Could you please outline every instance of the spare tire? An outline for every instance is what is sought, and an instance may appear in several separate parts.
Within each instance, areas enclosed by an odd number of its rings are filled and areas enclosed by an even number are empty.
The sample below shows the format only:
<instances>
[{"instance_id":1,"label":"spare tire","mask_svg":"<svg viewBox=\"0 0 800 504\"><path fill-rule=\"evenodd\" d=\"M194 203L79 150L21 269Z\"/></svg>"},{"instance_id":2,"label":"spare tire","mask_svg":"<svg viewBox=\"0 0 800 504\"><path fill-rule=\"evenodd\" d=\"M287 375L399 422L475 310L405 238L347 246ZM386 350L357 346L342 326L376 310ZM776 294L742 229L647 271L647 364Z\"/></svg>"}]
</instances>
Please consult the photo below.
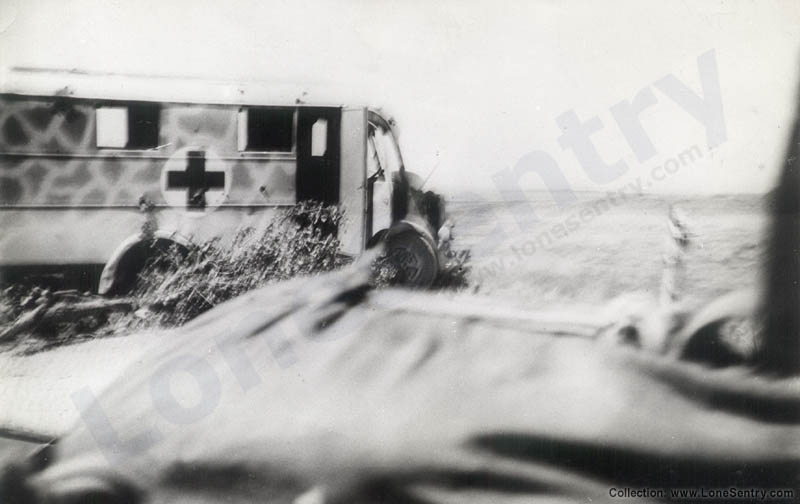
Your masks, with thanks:
<instances>
[{"instance_id":1,"label":"spare tire","mask_svg":"<svg viewBox=\"0 0 800 504\"><path fill-rule=\"evenodd\" d=\"M396 282L402 285L421 288L429 287L435 279L439 270L438 257L434 246L429 239L416 231L409 229L394 234L390 233L386 240L386 257L388 262L397 269L397 275Z\"/></svg>"}]
</instances>

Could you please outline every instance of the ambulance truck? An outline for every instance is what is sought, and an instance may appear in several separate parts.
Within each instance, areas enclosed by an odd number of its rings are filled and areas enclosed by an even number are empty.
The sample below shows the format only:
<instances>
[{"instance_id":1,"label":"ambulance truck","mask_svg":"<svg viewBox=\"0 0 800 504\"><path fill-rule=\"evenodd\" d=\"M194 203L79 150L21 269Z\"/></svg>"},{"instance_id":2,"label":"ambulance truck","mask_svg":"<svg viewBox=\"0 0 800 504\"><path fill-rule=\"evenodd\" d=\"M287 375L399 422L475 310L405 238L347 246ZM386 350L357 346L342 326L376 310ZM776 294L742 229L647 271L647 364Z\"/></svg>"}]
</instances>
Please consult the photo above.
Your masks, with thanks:
<instances>
[{"instance_id":1,"label":"ambulance truck","mask_svg":"<svg viewBox=\"0 0 800 504\"><path fill-rule=\"evenodd\" d=\"M444 220L443 198L421 188L420 178L405 170L392 122L370 107L323 104L312 105L267 85L243 85L202 81L33 69L5 71L0 82L0 267L5 283L32 276L71 278L83 287L106 295L126 291L131 285L148 249L143 224L152 221L155 239L162 245L174 243L184 247L215 237L229 239L242 227L264 228L279 209L307 200L338 205L345 215L336 232L343 252L353 256L382 241L406 284L429 286L440 271L442 245L437 237Z\"/></svg>"}]
</instances>

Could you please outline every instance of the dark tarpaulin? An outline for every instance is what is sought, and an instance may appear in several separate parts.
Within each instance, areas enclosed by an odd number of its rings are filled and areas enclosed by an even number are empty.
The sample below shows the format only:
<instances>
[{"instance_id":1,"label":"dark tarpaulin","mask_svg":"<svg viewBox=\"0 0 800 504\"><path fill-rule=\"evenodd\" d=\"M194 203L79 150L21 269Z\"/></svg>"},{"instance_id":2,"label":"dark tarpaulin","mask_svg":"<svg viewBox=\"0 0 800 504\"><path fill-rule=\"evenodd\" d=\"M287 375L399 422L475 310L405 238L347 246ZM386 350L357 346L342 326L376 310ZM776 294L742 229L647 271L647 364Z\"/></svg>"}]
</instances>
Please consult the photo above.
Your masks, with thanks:
<instances>
[{"instance_id":1,"label":"dark tarpaulin","mask_svg":"<svg viewBox=\"0 0 800 504\"><path fill-rule=\"evenodd\" d=\"M611 502L610 489L798 487L800 472L800 382L797 378L767 379L742 369L713 370L663 357L597 343L577 324L543 330L532 322L476 314L440 296L400 291L368 291L363 273L352 270L310 280L298 280L247 294L204 315L178 332L165 336L164 347L133 366L95 402L90 401L74 430L57 442L37 468L20 469L6 493L50 503L76 489L95 489L109 502L459 502Z\"/></svg>"}]
</instances>

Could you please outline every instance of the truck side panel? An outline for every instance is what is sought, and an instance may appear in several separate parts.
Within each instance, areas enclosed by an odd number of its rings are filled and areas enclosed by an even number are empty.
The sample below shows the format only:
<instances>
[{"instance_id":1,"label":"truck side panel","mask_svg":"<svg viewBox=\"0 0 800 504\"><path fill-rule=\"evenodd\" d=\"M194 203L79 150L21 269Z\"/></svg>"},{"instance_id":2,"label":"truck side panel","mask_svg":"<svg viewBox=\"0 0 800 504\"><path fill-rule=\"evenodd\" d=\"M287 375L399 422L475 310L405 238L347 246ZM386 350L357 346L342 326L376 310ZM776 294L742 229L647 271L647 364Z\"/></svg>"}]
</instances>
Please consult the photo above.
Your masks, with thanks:
<instances>
[{"instance_id":1,"label":"truck side panel","mask_svg":"<svg viewBox=\"0 0 800 504\"><path fill-rule=\"evenodd\" d=\"M340 190L340 203L346 222L340 229L339 236L343 252L354 255L358 254L363 250L365 243L364 231L365 227L366 158L367 112L366 108L355 108L353 109L343 109L341 117L341 167Z\"/></svg>"},{"instance_id":2,"label":"truck side panel","mask_svg":"<svg viewBox=\"0 0 800 504\"><path fill-rule=\"evenodd\" d=\"M238 106L160 104L158 145L150 149L103 149L96 146L97 131L96 108L109 102L36 97L0 96L0 230L0 264L104 263L119 244L128 237L139 232L147 217L138 209L143 199L154 205L153 215L159 227L200 239L231 232L241 225L263 225L274 212L275 207L294 204L295 198L295 156L293 152L239 152L236 141ZM224 172L223 205L215 211L205 210L193 211L181 207L189 190L172 189L173 201L165 200L166 169L181 173L188 170L187 149L196 149L204 154L209 168Z\"/></svg>"}]
</instances>

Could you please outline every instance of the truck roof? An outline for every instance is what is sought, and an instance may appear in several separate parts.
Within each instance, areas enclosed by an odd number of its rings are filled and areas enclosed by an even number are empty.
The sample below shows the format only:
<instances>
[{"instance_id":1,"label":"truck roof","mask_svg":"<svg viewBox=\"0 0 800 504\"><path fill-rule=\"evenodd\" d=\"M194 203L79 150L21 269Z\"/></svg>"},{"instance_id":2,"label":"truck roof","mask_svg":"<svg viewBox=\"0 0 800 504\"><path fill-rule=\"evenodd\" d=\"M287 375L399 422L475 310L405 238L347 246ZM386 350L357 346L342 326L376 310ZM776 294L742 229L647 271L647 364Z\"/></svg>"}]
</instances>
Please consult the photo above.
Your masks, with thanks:
<instances>
[{"instance_id":1,"label":"truck roof","mask_svg":"<svg viewBox=\"0 0 800 504\"><path fill-rule=\"evenodd\" d=\"M305 85L278 81L274 82L256 81L240 82L199 78L152 75L92 72L73 69L58 69L23 67L14 67L9 69L0 69L0 94L8 94L43 97L66 97L80 99L90 99L232 105L255 105L288 106L308 105L342 107L343 103L332 100L322 102L306 103L308 86L315 88L315 98L321 94L317 91L321 86L325 95L336 96L334 86L326 86L320 83Z\"/></svg>"}]
</instances>

